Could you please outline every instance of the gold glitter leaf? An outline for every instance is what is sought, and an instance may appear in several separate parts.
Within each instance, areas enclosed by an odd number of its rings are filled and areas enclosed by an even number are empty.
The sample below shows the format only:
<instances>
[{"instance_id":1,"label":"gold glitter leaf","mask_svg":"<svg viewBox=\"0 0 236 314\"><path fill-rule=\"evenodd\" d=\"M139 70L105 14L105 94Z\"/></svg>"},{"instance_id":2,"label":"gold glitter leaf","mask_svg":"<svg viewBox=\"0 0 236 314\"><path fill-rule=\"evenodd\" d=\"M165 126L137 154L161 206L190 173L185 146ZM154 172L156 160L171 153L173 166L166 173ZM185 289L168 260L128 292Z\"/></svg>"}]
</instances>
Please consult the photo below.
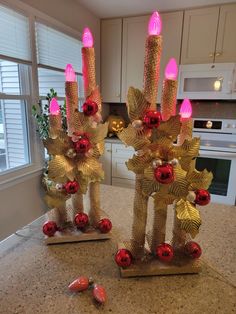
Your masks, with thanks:
<instances>
[{"instance_id":1,"label":"gold glitter leaf","mask_svg":"<svg viewBox=\"0 0 236 314\"><path fill-rule=\"evenodd\" d=\"M63 199L51 196L51 195L48 194L44 196L44 199L46 203L49 208L57 208L63 206L65 203L65 199Z\"/></svg>"},{"instance_id":2,"label":"gold glitter leaf","mask_svg":"<svg viewBox=\"0 0 236 314\"><path fill-rule=\"evenodd\" d=\"M141 119L144 113L150 106L150 105L145 98L143 94L139 89L135 89L134 87L130 87L128 91L127 100L127 104L128 114L131 121L131 122L135 120Z\"/></svg>"},{"instance_id":3,"label":"gold glitter leaf","mask_svg":"<svg viewBox=\"0 0 236 314\"><path fill-rule=\"evenodd\" d=\"M65 176L72 171L73 171L74 166L71 160L70 160L62 155L56 155L53 159L49 161L48 171L48 175L50 179L57 181L57 178L63 177Z\"/></svg>"},{"instance_id":4,"label":"gold glitter leaf","mask_svg":"<svg viewBox=\"0 0 236 314\"><path fill-rule=\"evenodd\" d=\"M94 158L87 158L78 161L77 166L78 171L86 177L87 177L93 182L102 180L104 177L104 172L103 172L101 164Z\"/></svg>"},{"instance_id":5,"label":"gold glitter leaf","mask_svg":"<svg viewBox=\"0 0 236 314\"><path fill-rule=\"evenodd\" d=\"M73 147L72 143L70 139L66 133L62 132L61 131L56 139L47 138L49 139L43 141L43 143L49 155L63 155L69 148Z\"/></svg>"},{"instance_id":6,"label":"gold glitter leaf","mask_svg":"<svg viewBox=\"0 0 236 314\"><path fill-rule=\"evenodd\" d=\"M193 190L198 189L208 189L210 185L213 178L213 176L212 172L208 172L205 168L203 171L199 171L195 170L187 175L186 179L189 181Z\"/></svg>"},{"instance_id":7,"label":"gold glitter leaf","mask_svg":"<svg viewBox=\"0 0 236 314\"><path fill-rule=\"evenodd\" d=\"M117 135L120 139L123 142L128 146L132 146L135 150L139 150L144 148L144 147L150 143L150 142L147 137L143 136L145 135L140 134L133 128L131 124L129 124L129 126L119 133Z\"/></svg>"},{"instance_id":8,"label":"gold glitter leaf","mask_svg":"<svg viewBox=\"0 0 236 314\"><path fill-rule=\"evenodd\" d=\"M97 144L93 147L93 149L91 157L98 158L102 155L103 155L105 146L104 142L104 141Z\"/></svg>"},{"instance_id":9,"label":"gold glitter leaf","mask_svg":"<svg viewBox=\"0 0 236 314\"><path fill-rule=\"evenodd\" d=\"M139 174L143 173L144 168L151 162L152 158L153 157L149 156L151 155L146 153L146 154L140 156L134 155L131 159L130 158L126 164L128 169L128 170L132 171L137 174Z\"/></svg>"},{"instance_id":10,"label":"gold glitter leaf","mask_svg":"<svg viewBox=\"0 0 236 314\"><path fill-rule=\"evenodd\" d=\"M86 131L90 136L91 142L95 144L99 143L104 140L104 139L107 135L108 131L108 122L107 122L103 124L99 124L96 128L90 128L86 129Z\"/></svg>"},{"instance_id":11,"label":"gold glitter leaf","mask_svg":"<svg viewBox=\"0 0 236 314\"><path fill-rule=\"evenodd\" d=\"M144 177L148 180L152 181L155 180L154 175L154 168L153 170L152 166L150 166L144 169Z\"/></svg>"},{"instance_id":12,"label":"gold glitter leaf","mask_svg":"<svg viewBox=\"0 0 236 314\"><path fill-rule=\"evenodd\" d=\"M142 191L145 196L149 196L155 192L159 191L160 187L160 184L155 180L148 180L144 178L142 181Z\"/></svg>"},{"instance_id":13,"label":"gold glitter leaf","mask_svg":"<svg viewBox=\"0 0 236 314\"><path fill-rule=\"evenodd\" d=\"M164 193L162 191L155 193L155 195L153 196L154 200L154 207L156 210L165 208L167 206L172 204L175 199L175 196L171 195L168 193Z\"/></svg>"},{"instance_id":14,"label":"gold glitter leaf","mask_svg":"<svg viewBox=\"0 0 236 314\"><path fill-rule=\"evenodd\" d=\"M169 192L170 193L174 195L176 197L183 197L187 196L188 192L189 183L186 179L186 171L183 170L180 165L178 165L174 167L174 172L175 178L174 182L170 185Z\"/></svg>"},{"instance_id":15,"label":"gold glitter leaf","mask_svg":"<svg viewBox=\"0 0 236 314\"><path fill-rule=\"evenodd\" d=\"M158 128L158 132L160 135L160 137L165 136L166 136L172 139L172 141L175 141L180 132L181 127L180 116L178 115L174 116L173 116L168 120L164 122L162 122Z\"/></svg>"},{"instance_id":16,"label":"gold glitter leaf","mask_svg":"<svg viewBox=\"0 0 236 314\"><path fill-rule=\"evenodd\" d=\"M176 209L177 217L181 222L181 229L187 231L185 232L190 233L193 238L196 236L199 231L199 230L201 223L201 219L199 213L199 212L195 206L188 201L184 201L182 198L176 205Z\"/></svg>"}]
</instances>

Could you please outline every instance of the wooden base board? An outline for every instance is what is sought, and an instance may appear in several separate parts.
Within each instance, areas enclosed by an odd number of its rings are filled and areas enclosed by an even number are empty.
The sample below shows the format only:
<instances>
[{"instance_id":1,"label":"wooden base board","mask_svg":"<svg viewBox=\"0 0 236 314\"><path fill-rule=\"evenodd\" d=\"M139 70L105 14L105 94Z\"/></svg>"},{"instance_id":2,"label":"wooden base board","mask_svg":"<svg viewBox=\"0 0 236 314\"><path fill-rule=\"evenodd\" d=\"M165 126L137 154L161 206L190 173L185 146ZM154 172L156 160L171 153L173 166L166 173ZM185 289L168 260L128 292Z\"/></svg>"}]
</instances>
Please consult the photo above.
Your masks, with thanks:
<instances>
[{"instance_id":1,"label":"wooden base board","mask_svg":"<svg viewBox=\"0 0 236 314\"><path fill-rule=\"evenodd\" d=\"M144 262L141 261L131 265L127 268L120 268L121 277L125 278L130 277L151 276L166 275L189 274L196 274L200 272L202 264L201 260L197 259L198 260L189 260L189 258L183 258L181 265L179 265L173 261L174 262L168 263L163 263L153 257L149 257L151 258ZM118 244L118 249L125 247L123 243Z\"/></svg>"},{"instance_id":2,"label":"wooden base board","mask_svg":"<svg viewBox=\"0 0 236 314\"><path fill-rule=\"evenodd\" d=\"M76 228L72 229L70 229L72 228L61 231L57 231L54 236L50 237L45 237L45 243L48 245L55 244L70 243L75 242L94 241L110 239L111 237L111 233L102 233L98 230L94 229L86 230L86 232L82 232Z\"/></svg>"}]
</instances>

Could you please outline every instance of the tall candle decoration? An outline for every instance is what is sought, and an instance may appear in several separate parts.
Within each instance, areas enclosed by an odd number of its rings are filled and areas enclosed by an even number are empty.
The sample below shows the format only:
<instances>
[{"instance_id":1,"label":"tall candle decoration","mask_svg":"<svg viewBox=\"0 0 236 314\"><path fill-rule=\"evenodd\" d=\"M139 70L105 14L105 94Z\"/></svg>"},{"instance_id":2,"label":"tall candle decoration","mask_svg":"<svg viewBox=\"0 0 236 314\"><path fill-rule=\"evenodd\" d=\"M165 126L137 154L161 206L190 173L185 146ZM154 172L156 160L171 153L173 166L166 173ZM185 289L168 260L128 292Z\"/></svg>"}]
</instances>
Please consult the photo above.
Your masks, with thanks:
<instances>
[{"instance_id":1,"label":"tall candle decoration","mask_svg":"<svg viewBox=\"0 0 236 314\"><path fill-rule=\"evenodd\" d=\"M83 34L82 40L83 44L82 53L82 60L83 64L82 68L84 84L85 97L87 98L92 92L96 87L95 65L95 54L93 44L93 37L91 32L89 28L85 28Z\"/></svg>"},{"instance_id":2,"label":"tall candle decoration","mask_svg":"<svg viewBox=\"0 0 236 314\"><path fill-rule=\"evenodd\" d=\"M71 64L67 64L65 71L66 83L65 82L66 102L67 123L68 133L68 135L71 136L75 130L75 113L78 109L78 84L76 80L76 77L75 72Z\"/></svg>"},{"instance_id":3,"label":"tall candle decoration","mask_svg":"<svg viewBox=\"0 0 236 314\"><path fill-rule=\"evenodd\" d=\"M61 122L62 124L61 117L60 108L57 102L56 98L52 98L52 99L49 106L49 132L50 138L55 139L58 135L61 129Z\"/></svg>"},{"instance_id":4,"label":"tall candle decoration","mask_svg":"<svg viewBox=\"0 0 236 314\"><path fill-rule=\"evenodd\" d=\"M144 95L146 99L151 105L150 109L156 109L156 105L158 85L160 62L162 47L162 37L160 36L162 25L161 19L157 11L152 14L152 15L149 21L148 30L148 36L146 40L145 51L144 75Z\"/></svg>"},{"instance_id":5,"label":"tall candle decoration","mask_svg":"<svg viewBox=\"0 0 236 314\"><path fill-rule=\"evenodd\" d=\"M176 113L176 108L177 88L178 84L177 81L178 69L176 61L174 58L171 58L168 63L165 69L165 79L163 82L162 98L161 103L161 109L162 119L163 121L167 121L170 117L175 115Z\"/></svg>"}]
</instances>

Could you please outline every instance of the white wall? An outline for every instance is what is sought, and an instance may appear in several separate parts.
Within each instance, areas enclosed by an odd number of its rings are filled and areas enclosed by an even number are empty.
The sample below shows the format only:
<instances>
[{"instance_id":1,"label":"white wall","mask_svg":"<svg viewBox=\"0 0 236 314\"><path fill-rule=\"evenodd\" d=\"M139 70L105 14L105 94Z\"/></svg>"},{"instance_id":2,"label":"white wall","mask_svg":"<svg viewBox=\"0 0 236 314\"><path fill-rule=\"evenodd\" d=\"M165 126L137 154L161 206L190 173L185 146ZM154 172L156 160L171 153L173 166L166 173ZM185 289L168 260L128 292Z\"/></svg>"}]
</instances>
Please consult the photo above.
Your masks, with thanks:
<instances>
[{"instance_id":1,"label":"white wall","mask_svg":"<svg viewBox=\"0 0 236 314\"><path fill-rule=\"evenodd\" d=\"M45 205L43 201L43 192L41 186L41 174L37 174L32 177L25 179L19 183L15 182L10 184L10 186L0 190L0 240L8 236L17 230L38 217L45 212ZM100 20L73 0L21 0L25 4L29 5L38 10L50 16L73 29L82 33L83 28L86 26L90 27L93 33L95 41L96 62L98 83L99 83L100 71ZM14 0L10 0L9 2L14 2Z\"/></svg>"}]
</instances>

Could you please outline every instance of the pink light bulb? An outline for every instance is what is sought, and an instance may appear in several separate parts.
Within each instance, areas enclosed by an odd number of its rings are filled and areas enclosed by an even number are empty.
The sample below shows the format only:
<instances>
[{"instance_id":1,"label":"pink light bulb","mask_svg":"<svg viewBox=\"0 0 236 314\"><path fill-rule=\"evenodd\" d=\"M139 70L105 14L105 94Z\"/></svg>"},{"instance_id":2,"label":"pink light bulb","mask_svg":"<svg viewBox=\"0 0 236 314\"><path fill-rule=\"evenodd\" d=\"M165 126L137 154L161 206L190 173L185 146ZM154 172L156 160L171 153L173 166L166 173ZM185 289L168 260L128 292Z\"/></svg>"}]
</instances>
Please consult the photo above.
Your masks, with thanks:
<instances>
[{"instance_id":1,"label":"pink light bulb","mask_svg":"<svg viewBox=\"0 0 236 314\"><path fill-rule=\"evenodd\" d=\"M192 108L191 103L189 99L185 98L182 103L180 109L180 114L182 119L187 119L191 118L192 112Z\"/></svg>"},{"instance_id":2,"label":"pink light bulb","mask_svg":"<svg viewBox=\"0 0 236 314\"><path fill-rule=\"evenodd\" d=\"M93 37L91 32L89 28L86 27L83 32L82 40L84 47L88 48L92 48L93 46Z\"/></svg>"},{"instance_id":3,"label":"pink light bulb","mask_svg":"<svg viewBox=\"0 0 236 314\"><path fill-rule=\"evenodd\" d=\"M151 35L160 35L162 28L162 22L159 14L156 10L151 16L149 20L148 29L148 34Z\"/></svg>"},{"instance_id":4,"label":"pink light bulb","mask_svg":"<svg viewBox=\"0 0 236 314\"><path fill-rule=\"evenodd\" d=\"M50 114L55 115L59 115L60 113L60 108L56 99L57 98L52 98L50 102L50 104L49 108Z\"/></svg>"},{"instance_id":5,"label":"pink light bulb","mask_svg":"<svg viewBox=\"0 0 236 314\"><path fill-rule=\"evenodd\" d=\"M176 80L178 73L178 68L175 58L171 58L168 63L165 69L165 78L171 80Z\"/></svg>"},{"instance_id":6,"label":"pink light bulb","mask_svg":"<svg viewBox=\"0 0 236 314\"><path fill-rule=\"evenodd\" d=\"M68 82L72 82L76 81L76 75L74 70L71 64L67 64L66 67L65 71L66 81Z\"/></svg>"}]
</instances>

